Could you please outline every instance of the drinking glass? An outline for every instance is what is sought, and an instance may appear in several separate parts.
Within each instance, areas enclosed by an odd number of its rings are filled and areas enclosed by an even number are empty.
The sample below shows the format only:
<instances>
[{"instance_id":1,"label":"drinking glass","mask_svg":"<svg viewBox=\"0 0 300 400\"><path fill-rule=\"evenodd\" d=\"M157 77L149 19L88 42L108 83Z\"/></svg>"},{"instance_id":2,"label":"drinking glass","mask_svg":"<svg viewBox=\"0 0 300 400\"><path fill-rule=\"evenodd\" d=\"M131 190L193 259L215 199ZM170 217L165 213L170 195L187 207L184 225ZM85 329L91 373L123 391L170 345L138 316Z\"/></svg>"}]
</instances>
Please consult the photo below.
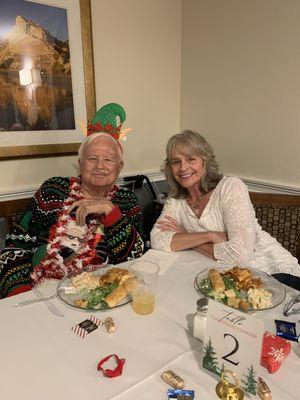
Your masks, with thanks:
<instances>
[{"instance_id":1,"label":"drinking glass","mask_svg":"<svg viewBox=\"0 0 300 400\"><path fill-rule=\"evenodd\" d=\"M128 269L132 272L136 279L137 283L132 293L132 308L136 314L145 315L152 313L154 309L155 301L155 295L157 283L157 279L159 270L159 265L156 263L151 261L137 260Z\"/></svg>"}]
</instances>

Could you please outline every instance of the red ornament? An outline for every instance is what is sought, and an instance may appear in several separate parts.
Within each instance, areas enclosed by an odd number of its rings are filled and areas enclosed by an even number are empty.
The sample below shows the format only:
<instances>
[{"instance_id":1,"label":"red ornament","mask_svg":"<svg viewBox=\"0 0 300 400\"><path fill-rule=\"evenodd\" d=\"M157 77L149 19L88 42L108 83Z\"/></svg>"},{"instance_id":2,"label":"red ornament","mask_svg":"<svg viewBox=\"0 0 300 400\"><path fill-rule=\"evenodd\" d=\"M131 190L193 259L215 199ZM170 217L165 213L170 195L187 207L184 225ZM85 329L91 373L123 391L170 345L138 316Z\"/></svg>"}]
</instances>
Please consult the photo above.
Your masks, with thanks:
<instances>
[{"instance_id":1,"label":"red ornament","mask_svg":"<svg viewBox=\"0 0 300 400\"><path fill-rule=\"evenodd\" d=\"M290 342L284 339L272 334L269 332L265 332L263 336L261 356L261 365L267 369L269 373L273 373L277 371L280 367L282 363L290 352L291 350L291 346Z\"/></svg>"}]
</instances>

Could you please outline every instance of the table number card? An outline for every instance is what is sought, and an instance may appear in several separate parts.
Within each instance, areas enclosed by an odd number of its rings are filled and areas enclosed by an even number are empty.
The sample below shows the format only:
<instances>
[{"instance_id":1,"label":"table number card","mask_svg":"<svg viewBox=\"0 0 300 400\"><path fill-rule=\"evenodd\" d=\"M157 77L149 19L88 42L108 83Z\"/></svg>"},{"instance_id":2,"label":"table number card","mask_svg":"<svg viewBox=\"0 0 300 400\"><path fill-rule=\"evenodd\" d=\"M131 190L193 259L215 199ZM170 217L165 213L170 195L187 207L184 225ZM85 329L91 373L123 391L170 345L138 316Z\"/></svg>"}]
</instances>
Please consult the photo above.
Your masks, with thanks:
<instances>
[{"instance_id":1,"label":"table number card","mask_svg":"<svg viewBox=\"0 0 300 400\"><path fill-rule=\"evenodd\" d=\"M263 321L257 319L249 314L241 312L216 301L210 301L208 310L207 327L204 344L203 353L203 367L213 373L220 376L225 369L237 373L240 383L240 387L244 390L255 395L257 391L258 375L262 337L264 330L264 326Z\"/></svg>"}]
</instances>

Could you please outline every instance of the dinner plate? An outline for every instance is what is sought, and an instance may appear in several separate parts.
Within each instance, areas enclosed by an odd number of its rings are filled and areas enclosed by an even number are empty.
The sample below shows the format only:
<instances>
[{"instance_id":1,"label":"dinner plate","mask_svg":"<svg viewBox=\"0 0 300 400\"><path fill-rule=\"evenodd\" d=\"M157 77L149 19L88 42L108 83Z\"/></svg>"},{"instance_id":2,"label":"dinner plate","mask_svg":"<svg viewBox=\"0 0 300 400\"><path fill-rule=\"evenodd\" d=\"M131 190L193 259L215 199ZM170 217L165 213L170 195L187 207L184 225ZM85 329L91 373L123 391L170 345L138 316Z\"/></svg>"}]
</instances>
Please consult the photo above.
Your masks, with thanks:
<instances>
[{"instance_id":1,"label":"dinner plate","mask_svg":"<svg viewBox=\"0 0 300 400\"><path fill-rule=\"evenodd\" d=\"M114 307L102 306L98 308L94 307L81 307L73 303L77 300L85 299L89 294L91 290L84 290L75 292L71 282L72 277L67 276L62 279L58 285L57 290L57 295L60 300L64 303L73 308L83 311L93 312L98 311L104 311L109 310L113 308L117 308L129 303L132 301L132 296L128 295L115 306ZM105 274L110 268L104 267L106 268L101 268L89 273L94 276L100 276Z\"/></svg>"},{"instance_id":2,"label":"dinner plate","mask_svg":"<svg viewBox=\"0 0 300 400\"><path fill-rule=\"evenodd\" d=\"M272 304L264 308L257 308L250 307L246 310L239 308L237 308L241 311L251 312L256 311L261 311L274 308L283 302L286 296L286 290L284 286L277 280L271 276L266 273L256 269L252 268L248 268L251 272L253 278L260 278L262 282L262 288L272 293L271 303ZM214 299L213 294L209 290L205 288L205 281L208 277L209 270L213 268L208 268L198 273L195 279L195 288L203 295L210 298ZM221 273L230 269L230 267L212 267ZM221 302L221 300L215 300Z\"/></svg>"}]
</instances>

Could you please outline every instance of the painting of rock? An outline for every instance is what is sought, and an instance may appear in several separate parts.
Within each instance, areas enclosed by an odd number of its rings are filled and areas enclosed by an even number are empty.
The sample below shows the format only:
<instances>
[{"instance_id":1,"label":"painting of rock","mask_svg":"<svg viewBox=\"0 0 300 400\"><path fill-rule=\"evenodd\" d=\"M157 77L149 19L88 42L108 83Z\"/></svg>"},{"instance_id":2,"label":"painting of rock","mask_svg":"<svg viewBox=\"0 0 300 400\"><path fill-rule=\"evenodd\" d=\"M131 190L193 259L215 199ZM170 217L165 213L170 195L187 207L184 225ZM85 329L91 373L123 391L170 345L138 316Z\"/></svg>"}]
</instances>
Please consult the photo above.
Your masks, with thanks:
<instances>
[{"instance_id":1,"label":"painting of rock","mask_svg":"<svg viewBox=\"0 0 300 400\"><path fill-rule=\"evenodd\" d=\"M0 131L4 131L59 130L75 130L71 67L67 18L67 11L62 8L49 6L41 3L22 0L1 0L0 29Z\"/></svg>"}]
</instances>

